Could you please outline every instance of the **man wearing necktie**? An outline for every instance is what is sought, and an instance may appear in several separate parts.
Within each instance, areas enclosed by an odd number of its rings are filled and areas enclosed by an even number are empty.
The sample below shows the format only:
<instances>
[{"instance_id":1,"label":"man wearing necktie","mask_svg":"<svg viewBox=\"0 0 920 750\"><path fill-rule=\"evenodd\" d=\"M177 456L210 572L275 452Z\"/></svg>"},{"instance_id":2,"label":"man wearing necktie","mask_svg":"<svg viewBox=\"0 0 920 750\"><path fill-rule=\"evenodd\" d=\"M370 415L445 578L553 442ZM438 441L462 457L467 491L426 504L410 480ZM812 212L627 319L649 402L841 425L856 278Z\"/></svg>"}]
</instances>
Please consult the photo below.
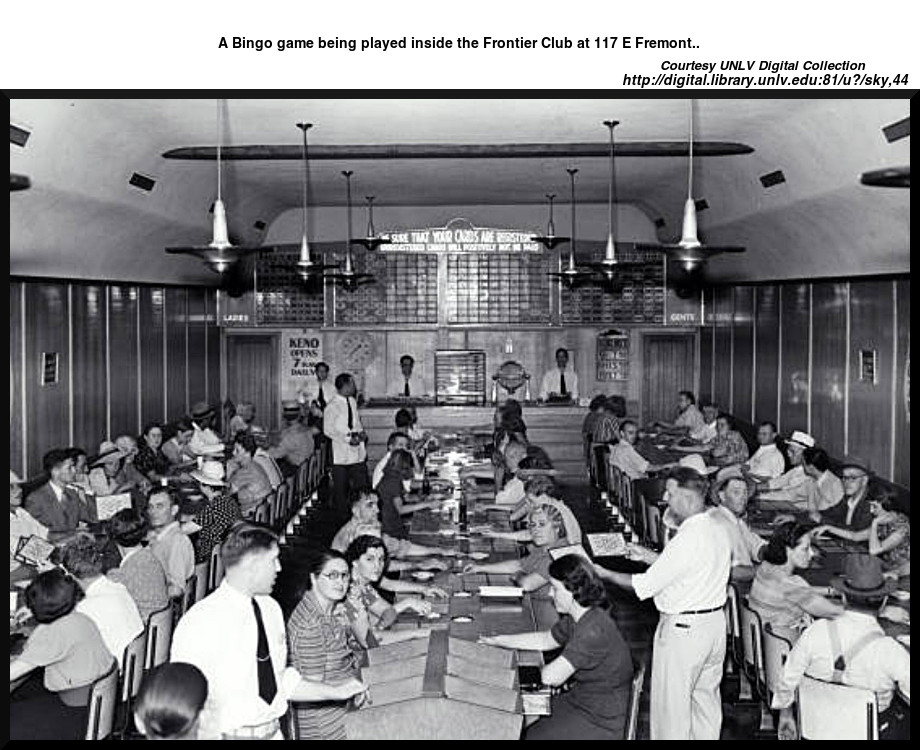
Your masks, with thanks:
<instances>
[{"instance_id":1,"label":"man wearing necktie","mask_svg":"<svg viewBox=\"0 0 920 750\"><path fill-rule=\"evenodd\" d=\"M323 429L332 446L332 474L333 484L332 497L333 505L343 521L351 516L350 501L353 492L369 489L366 465L366 449L367 435L362 426L355 398L356 388L354 378L349 373L340 373L335 380L337 394L330 401L325 410Z\"/></svg>"},{"instance_id":2,"label":"man wearing necktie","mask_svg":"<svg viewBox=\"0 0 920 750\"><path fill-rule=\"evenodd\" d=\"M401 373L395 395L405 398L420 398L427 395L422 379L414 372L415 359L409 354L405 354L401 356L399 361Z\"/></svg>"},{"instance_id":3,"label":"man wearing necktie","mask_svg":"<svg viewBox=\"0 0 920 750\"><path fill-rule=\"evenodd\" d=\"M270 595L280 568L278 539L274 532L260 525L240 520L230 528L221 547L221 555L225 568L225 577L217 589L190 609L178 624L172 642L171 661L190 663L202 670L208 682L208 698L200 717L199 739L282 739L279 720L286 713L289 701L344 701L363 694L365 686L355 679L336 686L304 679L288 662L284 620L280 606Z\"/></svg>"},{"instance_id":4,"label":"man wearing necktie","mask_svg":"<svg viewBox=\"0 0 920 750\"><path fill-rule=\"evenodd\" d=\"M565 348L558 348L555 353L556 366L548 371L544 376L541 388L540 399L544 401L551 400L565 400L578 401L578 379L574 371L568 369L569 353Z\"/></svg>"}]
</instances>

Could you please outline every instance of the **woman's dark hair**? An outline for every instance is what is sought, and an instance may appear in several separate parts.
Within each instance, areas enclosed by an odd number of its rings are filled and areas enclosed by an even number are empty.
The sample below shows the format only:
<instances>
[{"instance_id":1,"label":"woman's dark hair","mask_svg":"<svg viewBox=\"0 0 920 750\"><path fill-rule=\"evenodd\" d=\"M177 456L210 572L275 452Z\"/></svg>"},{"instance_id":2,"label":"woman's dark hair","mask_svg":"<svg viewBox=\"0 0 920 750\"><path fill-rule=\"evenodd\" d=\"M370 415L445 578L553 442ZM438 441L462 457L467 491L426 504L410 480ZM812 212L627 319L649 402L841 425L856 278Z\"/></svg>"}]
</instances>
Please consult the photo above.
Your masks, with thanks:
<instances>
[{"instance_id":1,"label":"woman's dark hair","mask_svg":"<svg viewBox=\"0 0 920 750\"><path fill-rule=\"evenodd\" d=\"M589 411L595 411L599 409L607 403L607 397L603 394L599 394L592 398L589 404Z\"/></svg>"},{"instance_id":2,"label":"woman's dark hair","mask_svg":"<svg viewBox=\"0 0 920 750\"><path fill-rule=\"evenodd\" d=\"M734 430L735 426L734 419L730 416L721 412L717 418L725 421L727 426L729 430Z\"/></svg>"},{"instance_id":3,"label":"woman's dark hair","mask_svg":"<svg viewBox=\"0 0 920 750\"><path fill-rule=\"evenodd\" d=\"M551 578L560 582L570 592L577 603L585 608L596 607L604 609L609 608L609 600L603 583L592 568L579 555L567 554L553 561L549 567L549 574Z\"/></svg>"},{"instance_id":4,"label":"woman's dark hair","mask_svg":"<svg viewBox=\"0 0 920 750\"><path fill-rule=\"evenodd\" d=\"M405 408L400 408L395 415L395 425L398 430L412 426L413 420L411 412Z\"/></svg>"},{"instance_id":5,"label":"woman's dark hair","mask_svg":"<svg viewBox=\"0 0 920 750\"><path fill-rule=\"evenodd\" d=\"M108 523L108 534L120 546L130 548L140 545L146 536L149 529L148 521L135 510L130 508L126 508L114 514Z\"/></svg>"},{"instance_id":6,"label":"woman's dark hair","mask_svg":"<svg viewBox=\"0 0 920 750\"><path fill-rule=\"evenodd\" d=\"M507 399L502 406L502 412L503 418L522 418L522 406L520 402L515 399Z\"/></svg>"},{"instance_id":7,"label":"woman's dark hair","mask_svg":"<svg viewBox=\"0 0 920 750\"><path fill-rule=\"evenodd\" d=\"M386 561L387 552L386 547L381 538L373 535L365 534L354 539L348 547L344 554L344 558L350 566L370 549L383 548Z\"/></svg>"},{"instance_id":8,"label":"woman's dark hair","mask_svg":"<svg viewBox=\"0 0 920 750\"><path fill-rule=\"evenodd\" d=\"M517 435L526 441L527 427L523 420L518 416L506 416L503 417L502 422L498 429L498 443L505 435Z\"/></svg>"},{"instance_id":9,"label":"woman's dark hair","mask_svg":"<svg viewBox=\"0 0 920 750\"><path fill-rule=\"evenodd\" d=\"M141 433L141 437L145 438L153 429L159 428L162 434L163 428L162 424L156 421L151 421L144 425Z\"/></svg>"},{"instance_id":10,"label":"woman's dark hair","mask_svg":"<svg viewBox=\"0 0 920 750\"><path fill-rule=\"evenodd\" d=\"M180 432L184 432L193 431L194 429L191 419L189 417L183 416L174 423L174 428L173 435L174 435Z\"/></svg>"},{"instance_id":11,"label":"woman's dark hair","mask_svg":"<svg viewBox=\"0 0 920 750\"><path fill-rule=\"evenodd\" d=\"M536 496L546 495L554 498L556 494L556 484L552 477L544 475L536 475L527 478L524 482L524 488L527 495ZM523 468L523 461L521 465Z\"/></svg>"},{"instance_id":12,"label":"woman's dark hair","mask_svg":"<svg viewBox=\"0 0 920 750\"><path fill-rule=\"evenodd\" d=\"M625 399L619 395L612 395L606 398L606 409L614 416L621 418L626 416L627 412Z\"/></svg>"},{"instance_id":13,"label":"woman's dark hair","mask_svg":"<svg viewBox=\"0 0 920 750\"><path fill-rule=\"evenodd\" d=\"M830 461L826 452L820 448L810 447L804 449L802 457L803 462L813 466L818 472L826 472L830 467Z\"/></svg>"},{"instance_id":14,"label":"woman's dark hair","mask_svg":"<svg viewBox=\"0 0 920 750\"><path fill-rule=\"evenodd\" d=\"M871 496L871 500L880 504L885 511L902 513L899 502L899 498L896 492L890 488L882 487L876 487Z\"/></svg>"},{"instance_id":15,"label":"woman's dark hair","mask_svg":"<svg viewBox=\"0 0 920 750\"><path fill-rule=\"evenodd\" d=\"M234 439L234 443L239 445L251 456L253 457L258 447L255 437L249 432L239 432Z\"/></svg>"},{"instance_id":16,"label":"woman's dark hair","mask_svg":"<svg viewBox=\"0 0 920 750\"><path fill-rule=\"evenodd\" d=\"M161 664L149 672L142 683L135 707L136 713L142 723L146 736L150 739L187 739L206 701L208 693L208 683L203 673L195 665L179 662Z\"/></svg>"},{"instance_id":17,"label":"woman's dark hair","mask_svg":"<svg viewBox=\"0 0 920 750\"><path fill-rule=\"evenodd\" d=\"M237 521L229 528L221 545L220 552L225 568L233 567L249 553L267 551L278 544L278 535L267 526L248 521Z\"/></svg>"},{"instance_id":18,"label":"woman's dark hair","mask_svg":"<svg viewBox=\"0 0 920 750\"><path fill-rule=\"evenodd\" d=\"M404 449L400 449L392 452L384 470L384 474L397 474L403 478L407 478L414 475L414 469L415 465L410 452Z\"/></svg>"},{"instance_id":19,"label":"woman's dark hair","mask_svg":"<svg viewBox=\"0 0 920 750\"><path fill-rule=\"evenodd\" d=\"M526 449L527 453L525 458L521 463L521 468L549 470L553 468L553 464L547 453L542 447L532 444L527 444Z\"/></svg>"},{"instance_id":20,"label":"woman's dark hair","mask_svg":"<svg viewBox=\"0 0 920 750\"><path fill-rule=\"evenodd\" d=\"M65 569L73 576L79 579L94 577L103 574L103 559L102 550L92 535L85 533L80 533L68 541L60 550L60 560Z\"/></svg>"},{"instance_id":21,"label":"woman's dark hair","mask_svg":"<svg viewBox=\"0 0 920 750\"><path fill-rule=\"evenodd\" d=\"M684 397L688 400L691 405L696 405L696 400L693 392L687 390L683 390L679 391L679 395Z\"/></svg>"},{"instance_id":22,"label":"woman's dark hair","mask_svg":"<svg viewBox=\"0 0 920 750\"><path fill-rule=\"evenodd\" d=\"M40 574L30 583L25 592L26 604L33 614L38 623L50 623L70 613L82 596L82 591L77 581L60 568L54 568Z\"/></svg>"},{"instance_id":23,"label":"woman's dark hair","mask_svg":"<svg viewBox=\"0 0 920 750\"><path fill-rule=\"evenodd\" d=\"M314 550L308 553L305 560L305 575L302 582L303 586L302 591L304 592L312 590L312 582L311 577L320 575L324 567L332 560L342 560L348 562L345 556L336 550L327 548L323 548L318 550Z\"/></svg>"},{"instance_id":24,"label":"woman's dark hair","mask_svg":"<svg viewBox=\"0 0 920 750\"><path fill-rule=\"evenodd\" d=\"M791 521L781 525L775 529L763 553L763 560L776 565L784 565L788 559L787 550L796 547L801 538L811 532L814 527L813 525Z\"/></svg>"},{"instance_id":25,"label":"woman's dark hair","mask_svg":"<svg viewBox=\"0 0 920 750\"><path fill-rule=\"evenodd\" d=\"M88 455L85 449L75 446L65 449L68 456L75 461L78 457L82 456L86 457Z\"/></svg>"}]
</instances>

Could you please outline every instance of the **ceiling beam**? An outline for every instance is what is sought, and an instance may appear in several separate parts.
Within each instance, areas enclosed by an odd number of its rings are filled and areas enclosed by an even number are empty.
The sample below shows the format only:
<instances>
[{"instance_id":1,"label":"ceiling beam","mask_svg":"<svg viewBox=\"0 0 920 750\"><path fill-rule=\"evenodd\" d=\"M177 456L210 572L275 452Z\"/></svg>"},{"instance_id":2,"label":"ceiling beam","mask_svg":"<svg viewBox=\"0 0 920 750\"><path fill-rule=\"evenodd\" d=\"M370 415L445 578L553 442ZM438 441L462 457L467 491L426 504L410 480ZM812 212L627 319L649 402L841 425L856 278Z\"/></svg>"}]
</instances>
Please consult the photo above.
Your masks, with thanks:
<instances>
[{"instance_id":1,"label":"ceiling beam","mask_svg":"<svg viewBox=\"0 0 920 750\"><path fill-rule=\"evenodd\" d=\"M609 156L609 143L536 143L532 144L397 144L375 145L311 145L309 155L311 160L450 159L531 158L576 158ZM302 160L302 146L273 145L222 146L221 155L223 160ZM619 143L615 147L615 155L623 157L686 157L689 150L687 141L648 141ZM753 153L754 148L742 143L711 141L694 141L694 156L727 156ZM163 153L163 158L187 160L215 160L216 146L193 146L173 149Z\"/></svg>"}]
</instances>

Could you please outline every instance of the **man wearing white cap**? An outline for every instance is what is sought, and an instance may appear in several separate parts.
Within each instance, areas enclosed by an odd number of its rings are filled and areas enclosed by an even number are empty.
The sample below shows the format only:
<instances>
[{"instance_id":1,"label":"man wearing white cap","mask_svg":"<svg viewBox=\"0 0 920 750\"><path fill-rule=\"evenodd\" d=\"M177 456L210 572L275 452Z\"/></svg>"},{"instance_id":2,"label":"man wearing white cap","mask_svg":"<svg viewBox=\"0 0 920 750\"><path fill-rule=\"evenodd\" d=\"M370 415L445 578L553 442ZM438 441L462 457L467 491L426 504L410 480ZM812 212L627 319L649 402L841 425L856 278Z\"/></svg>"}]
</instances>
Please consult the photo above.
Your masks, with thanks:
<instances>
[{"instance_id":1,"label":"man wearing white cap","mask_svg":"<svg viewBox=\"0 0 920 750\"><path fill-rule=\"evenodd\" d=\"M11 469L10 474L10 571L11 575L17 570L17 577L27 577L32 571L22 566L14 557L17 551L21 539L26 539L32 535L46 540L48 536L48 529L25 510L21 507L22 499L21 479Z\"/></svg>"},{"instance_id":2,"label":"man wearing white cap","mask_svg":"<svg viewBox=\"0 0 920 750\"><path fill-rule=\"evenodd\" d=\"M815 447L815 439L807 433L795 430L786 442L789 461L792 465L791 469L780 476L760 485L758 495L761 500L787 502L807 509L814 492L814 480L807 475L802 464L803 451L807 448Z\"/></svg>"}]
</instances>

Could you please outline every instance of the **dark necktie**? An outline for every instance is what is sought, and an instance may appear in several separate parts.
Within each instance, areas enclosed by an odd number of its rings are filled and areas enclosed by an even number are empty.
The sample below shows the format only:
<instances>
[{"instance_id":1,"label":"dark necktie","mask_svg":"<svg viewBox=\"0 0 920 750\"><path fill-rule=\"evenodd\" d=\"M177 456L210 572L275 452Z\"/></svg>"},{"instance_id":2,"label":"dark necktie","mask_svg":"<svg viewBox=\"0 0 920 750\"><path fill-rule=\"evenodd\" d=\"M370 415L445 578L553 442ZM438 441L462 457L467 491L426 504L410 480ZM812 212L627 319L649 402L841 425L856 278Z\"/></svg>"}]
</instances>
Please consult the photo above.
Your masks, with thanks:
<instances>
[{"instance_id":1,"label":"dark necktie","mask_svg":"<svg viewBox=\"0 0 920 750\"><path fill-rule=\"evenodd\" d=\"M353 412L349 398L346 398L346 402L348 411L348 426L349 430L352 430L354 426L354 417Z\"/></svg>"},{"instance_id":2,"label":"dark necktie","mask_svg":"<svg viewBox=\"0 0 920 750\"><path fill-rule=\"evenodd\" d=\"M560 395L565 396L567 395L567 389L565 380L564 371L560 371Z\"/></svg>"},{"instance_id":3,"label":"dark necktie","mask_svg":"<svg viewBox=\"0 0 920 750\"><path fill-rule=\"evenodd\" d=\"M406 397L410 397L410 387L409 382L407 379L405 382L404 390L404 394L402 394Z\"/></svg>"},{"instance_id":4,"label":"dark necktie","mask_svg":"<svg viewBox=\"0 0 920 750\"><path fill-rule=\"evenodd\" d=\"M277 687L266 634L259 606L255 599L251 599L257 626L257 669L260 697L268 704L272 704L277 692Z\"/></svg>"},{"instance_id":5,"label":"dark necktie","mask_svg":"<svg viewBox=\"0 0 920 750\"><path fill-rule=\"evenodd\" d=\"M324 409L326 405L326 402L322 385L320 384L318 397L317 401L321 409Z\"/></svg>"}]
</instances>

